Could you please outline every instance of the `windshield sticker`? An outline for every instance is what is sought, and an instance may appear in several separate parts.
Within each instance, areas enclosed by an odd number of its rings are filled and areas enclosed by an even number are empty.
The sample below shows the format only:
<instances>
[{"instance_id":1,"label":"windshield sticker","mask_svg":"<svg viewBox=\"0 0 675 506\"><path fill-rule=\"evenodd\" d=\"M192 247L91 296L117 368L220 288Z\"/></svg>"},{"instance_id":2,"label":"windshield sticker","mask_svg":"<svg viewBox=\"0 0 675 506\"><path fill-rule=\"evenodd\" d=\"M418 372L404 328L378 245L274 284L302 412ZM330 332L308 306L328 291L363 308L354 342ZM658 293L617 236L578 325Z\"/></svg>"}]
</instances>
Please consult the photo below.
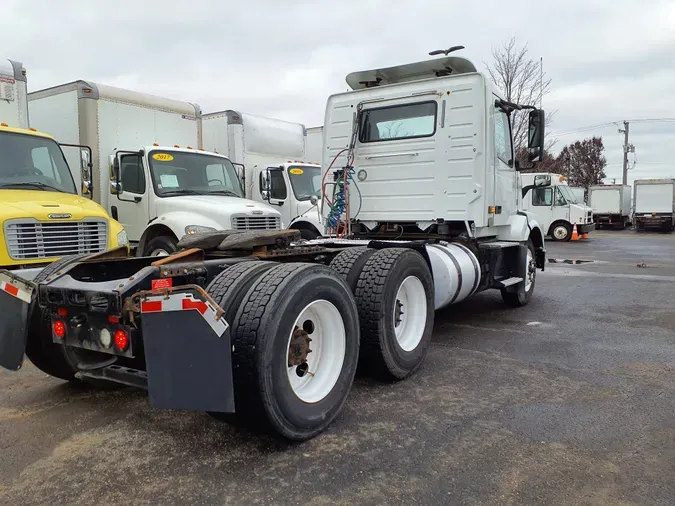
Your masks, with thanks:
<instances>
[{"instance_id":1,"label":"windshield sticker","mask_svg":"<svg viewBox=\"0 0 675 506\"><path fill-rule=\"evenodd\" d=\"M158 161L171 161L175 158L170 154L166 153L155 153L152 158Z\"/></svg>"},{"instance_id":2,"label":"windshield sticker","mask_svg":"<svg viewBox=\"0 0 675 506\"><path fill-rule=\"evenodd\" d=\"M168 174L161 174L160 177L161 188L176 188L180 187L178 179L176 175Z\"/></svg>"},{"instance_id":3,"label":"windshield sticker","mask_svg":"<svg viewBox=\"0 0 675 506\"><path fill-rule=\"evenodd\" d=\"M301 175L305 172L302 169L298 168L293 168L289 170L289 173L295 175Z\"/></svg>"}]
</instances>

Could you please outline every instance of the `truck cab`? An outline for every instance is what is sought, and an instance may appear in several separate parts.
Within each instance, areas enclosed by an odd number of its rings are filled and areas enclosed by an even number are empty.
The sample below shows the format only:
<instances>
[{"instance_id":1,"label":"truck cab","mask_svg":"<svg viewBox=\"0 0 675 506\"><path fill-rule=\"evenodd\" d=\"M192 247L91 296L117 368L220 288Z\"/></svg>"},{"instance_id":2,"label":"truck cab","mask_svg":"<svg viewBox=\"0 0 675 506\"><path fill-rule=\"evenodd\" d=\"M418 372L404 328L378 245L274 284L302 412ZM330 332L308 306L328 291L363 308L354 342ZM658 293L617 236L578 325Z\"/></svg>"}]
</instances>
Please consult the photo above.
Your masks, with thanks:
<instances>
[{"instance_id":1,"label":"truck cab","mask_svg":"<svg viewBox=\"0 0 675 506\"><path fill-rule=\"evenodd\" d=\"M318 204L321 194L321 164L298 161L285 163L261 168L254 167L251 194L254 199L268 202L271 206L277 206L282 216L282 221L291 229L299 229L303 239L312 240L322 235L323 226Z\"/></svg>"},{"instance_id":2,"label":"truck cab","mask_svg":"<svg viewBox=\"0 0 675 506\"><path fill-rule=\"evenodd\" d=\"M226 156L201 150L154 145L144 147L137 151L120 150L110 155L111 176L110 191L108 202L111 214L122 223L139 255L152 256L162 256L175 252L179 240L185 235L218 230L258 230L281 229L281 213L267 205L246 199L241 168L237 168Z\"/></svg>"},{"instance_id":3,"label":"truck cab","mask_svg":"<svg viewBox=\"0 0 675 506\"><path fill-rule=\"evenodd\" d=\"M579 234L587 233L595 229L592 208L578 201L568 184L564 175L549 173L522 173L521 179L523 209L535 213L541 226L554 241L569 241L572 236L574 224Z\"/></svg>"}]
</instances>

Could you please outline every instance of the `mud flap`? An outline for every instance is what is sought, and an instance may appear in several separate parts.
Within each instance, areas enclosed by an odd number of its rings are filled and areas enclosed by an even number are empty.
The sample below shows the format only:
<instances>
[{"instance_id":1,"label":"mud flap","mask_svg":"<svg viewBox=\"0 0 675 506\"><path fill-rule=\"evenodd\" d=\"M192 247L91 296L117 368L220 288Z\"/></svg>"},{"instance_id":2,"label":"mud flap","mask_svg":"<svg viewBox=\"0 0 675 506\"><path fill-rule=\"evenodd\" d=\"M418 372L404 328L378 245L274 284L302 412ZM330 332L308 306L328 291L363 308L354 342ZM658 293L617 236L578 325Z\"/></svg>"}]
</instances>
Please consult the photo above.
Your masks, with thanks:
<instances>
[{"instance_id":1,"label":"mud flap","mask_svg":"<svg viewBox=\"0 0 675 506\"><path fill-rule=\"evenodd\" d=\"M200 289L183 290L177 286L169 295L144 296L141 301L141 321L150 403L154 408L234 413L234 399L231 350L229 326L222 317L222 310Z\"/></svg>"},{"instance_id":2,"label":"mud flap","mask_svg":"<svg viewBox=\"0 0 675 506\"><path fill-rule=\"evenodd\" d=\"M0 321L0 367L15 371L21 368L24 356L29 322L29 311L35 290L33 284L4 270L0 270L0 306L2 313Z\"/></svg>"},{"instance_id":3,"label":"mud flap","mask_svg":"<svg viewBox=\"0 0 675 506\"><path fill-rule=\"evenodd\" d=\"M525 288L525 280L527 276L527 259L528 245L520 244L516 247L509 248L508 257L509 262L514 266L511 270L511 276L520 278L524 281L521 281L505 288L505 291L515 293Z\"/></svg>"}]
</instances>

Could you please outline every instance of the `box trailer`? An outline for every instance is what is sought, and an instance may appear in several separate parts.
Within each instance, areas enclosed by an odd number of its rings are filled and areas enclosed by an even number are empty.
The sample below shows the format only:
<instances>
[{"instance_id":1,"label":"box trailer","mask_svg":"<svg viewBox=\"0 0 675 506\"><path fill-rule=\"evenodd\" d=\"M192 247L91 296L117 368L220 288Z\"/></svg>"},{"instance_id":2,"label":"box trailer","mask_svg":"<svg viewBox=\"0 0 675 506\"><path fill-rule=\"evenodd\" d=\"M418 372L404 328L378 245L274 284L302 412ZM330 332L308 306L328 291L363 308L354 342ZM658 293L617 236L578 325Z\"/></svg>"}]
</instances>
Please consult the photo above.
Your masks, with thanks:
<instances>
[{"instance_id":1,"label":"box trailer","mask_svg":"<svg viewBox=\"0 0 675 506\"><path fill-rule=\"evenodd\" d=\"M612 184L614 185L598 185L589 187L589 204L593 211L594 222L596 223L596 227L600 228L605 226L623 229L631 223L631 187L627 185Z\"/></svg>"},{"instance_id":2,"label":"box trailer","mask_svg":"<svg viewBox=\"0 0 675 506\"><path fill-rule=\"evenodd\" d=\"M665 178L667 179L643 179L634 181L634 194L633 203L634 209L633 220L636 230L653 229L660 229L664 231L671 231L675 229L675 179Z\"/></svg>"},{"instance_id":3,"label":"box trailer","mask_svg":"<svg viewBox=\"0 0 675 506\"><path fill-rule=\"evenodd\" d=\"M205 148L228 156L234 162L245 166L245 186L247 198L271 205L281 213L283 225L287 228L300 230L304 239L313 239L323 234L323 226L317 203L320 196L321 172L320 165L306 158L305 145L306 134L304 125L231 110L203 114L202 139ZM268 189L262 189L263 177L271 183Z\"/></svg>"},{"instance_id":4,"label":"box trailer","mask_svg":"<svg viewBox=\"0 0 675 506\"><path fill-rule=\"evenodd\" d=\"M320 164L323 156L323 129L322 125L317 127L311 127L306 129L305 140L305 152L304 159L310 161Z\"/></svg>"},{"instance_id":5,"label":"box trailer","mask_svg":"<svg viewBox=\"0 0 675 506\"><path fill-rule=\"evenodd\" d=\"M0 122L5 123L8 127L27 129L29 128L29 121L27 99L27 80L26 71L22 63L17 61L0 58Z\"/></svg>"},{"instance_id":6,"label":"box trailer","mask_svg":"<svg viewBox=\"0 0 675 506\"><path fill-rule=\"evenodd\" d=\"M435 312L484 290L497 289L508 306L523 307L533 298L537 270L546 267L544 235L533 214L519 210L510 113L524 108L494 95L489 79L464 57L448 57L352 73L346 78L353 90L329 97L323 126L327 140L322 167L322 206L331 237L302 242L299 230L206 232L182 237L179 251L165 258L130 258L118 251L65 259L31 283L1 270L0 304L7 310L0 322L0 365L13 371L21 367L26 346L40 349L36 366L48 374L70 381L99 381L147 388L152 407L202 411L292 440L306 440L322 432L340 413L352 385L358 363L363 371L398 381L411 377L421 366L430 348ZM534 108L529 113L528 159L535 164L543 156L545 112ZM270 186L263 172L264 190Z\"/></svg>"},{"instance_id":7,"label":"box trailer","mask_svg":"<svg viewBox=\"0 0 675 506\"><path fill-rule=\"evenodd\" d=\"M208 230L281 229L281 214L269 206L246 199L240 181L241 173L226 156L201 150L201 113L199 105L80 80L74 82L30 93L28 99L31 120L36 127L52 133L59 141L90 146L92 151L92 171L81 181L83 194L93 198L126 228L131 243L140 255L163 255L176 251L176 245L183 235Z\"/></svg>"}]
</instances>

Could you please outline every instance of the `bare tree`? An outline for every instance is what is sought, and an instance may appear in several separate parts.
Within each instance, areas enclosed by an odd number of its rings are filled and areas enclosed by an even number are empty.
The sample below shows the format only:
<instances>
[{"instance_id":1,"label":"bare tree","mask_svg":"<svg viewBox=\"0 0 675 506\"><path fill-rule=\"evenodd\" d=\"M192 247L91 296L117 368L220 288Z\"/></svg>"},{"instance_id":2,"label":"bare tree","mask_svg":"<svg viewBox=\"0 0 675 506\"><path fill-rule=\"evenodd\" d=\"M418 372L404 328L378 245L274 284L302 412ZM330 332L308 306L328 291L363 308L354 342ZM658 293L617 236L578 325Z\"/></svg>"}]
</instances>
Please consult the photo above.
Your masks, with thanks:
<instances>
[{"instance_id":1,"label":"bare tree","mask_svg":"<svg viewBox=\"0 0 675 506\"><path fill-rule=\"evenodd\" d=\"M547 78L546 74L541 75L540 62L529 57L527 45L519 47L514 36L508 41L492 51L493 60L492 64L485 63L491 79L502 98L510 102L522 105L534 105L539 106L543 97L549 93L551 88L551 79ZM524 111L515 111L511 116L514 144L516 151L526 146L528 125L528 110ZM548 112L545 125L548 127L552 120L553 112ZM546 145L547 151L555 144L555 140L547 139Z\"/></svg>"}]
</instances>

